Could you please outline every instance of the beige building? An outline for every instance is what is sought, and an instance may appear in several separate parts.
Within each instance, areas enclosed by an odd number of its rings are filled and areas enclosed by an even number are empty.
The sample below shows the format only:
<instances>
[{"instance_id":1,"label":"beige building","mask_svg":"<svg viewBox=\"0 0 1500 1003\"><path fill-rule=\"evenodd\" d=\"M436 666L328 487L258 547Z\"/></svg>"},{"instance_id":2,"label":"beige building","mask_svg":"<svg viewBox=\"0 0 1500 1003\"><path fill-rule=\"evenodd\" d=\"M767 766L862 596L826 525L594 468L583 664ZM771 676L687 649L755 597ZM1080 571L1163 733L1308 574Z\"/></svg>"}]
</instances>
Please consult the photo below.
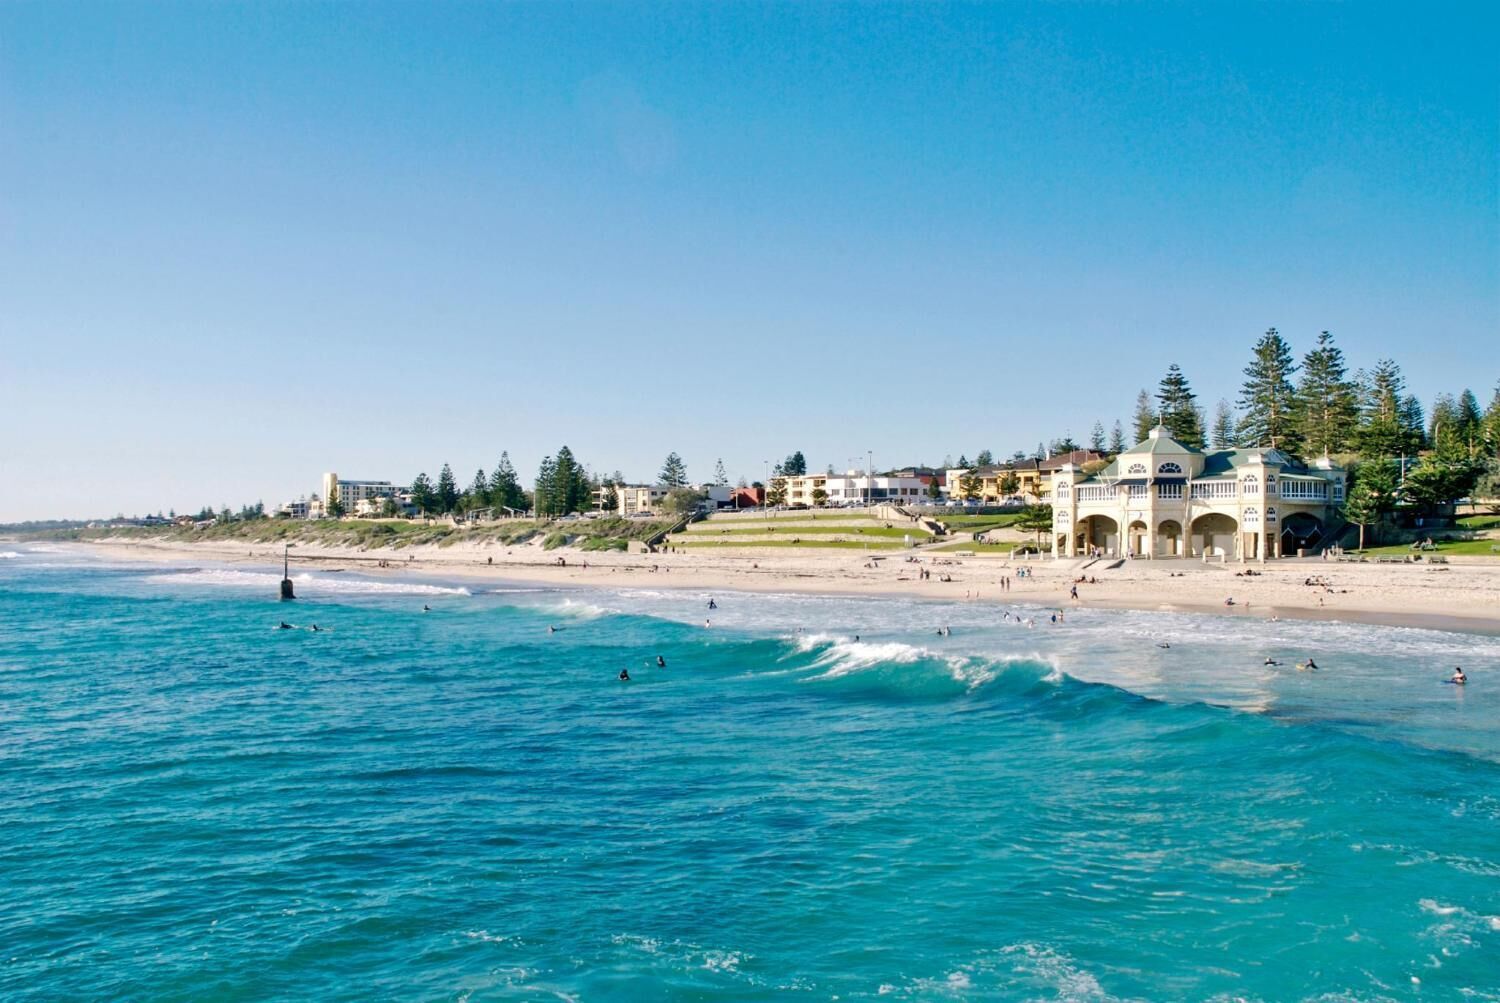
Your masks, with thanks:
<instances>
[{"instance_id":1,"label":"beige building","mask_svg":"<svg viewBox=\"0 0 1500 1003\"><path fill-rule=\"evenodd\" d=\"M343 513L347 515L356 514L360 501L382 501L386 498L396 496L402 489L388 481L342 480L336 473L328 472L322 476L322 501L325 508L333 501L337 500Z\"/></svg>"},{"instance_id":2,"label":"beige building","mask_svg":"<svg viewBox=\"0 0 1500 1003\"><path fill-rule=\"evenodd\" d=\"M1050 478L1055 557L1081 556L1096 552L1112 557L1266 560L1324 543L1344 497L1345 472L1324 458L1309 467L1274 449L1237 449L1204 451L1179 443L1158 425L1143 442L1122 453L1096 475L1084 475L1079 464L1067 463Z\"/></svg>"}]
</instances>

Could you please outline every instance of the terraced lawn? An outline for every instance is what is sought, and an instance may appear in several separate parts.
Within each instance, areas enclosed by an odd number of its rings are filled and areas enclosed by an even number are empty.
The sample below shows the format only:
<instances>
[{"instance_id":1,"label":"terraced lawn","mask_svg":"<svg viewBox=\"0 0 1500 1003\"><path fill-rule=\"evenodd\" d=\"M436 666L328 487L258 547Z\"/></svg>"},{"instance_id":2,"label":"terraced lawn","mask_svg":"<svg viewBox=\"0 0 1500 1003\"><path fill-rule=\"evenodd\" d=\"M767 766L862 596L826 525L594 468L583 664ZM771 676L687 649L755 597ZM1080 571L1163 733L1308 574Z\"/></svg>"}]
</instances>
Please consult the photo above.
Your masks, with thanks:
<instances>
[{"instance_id":1,"label":"terraced lawn","mask_svg":"<svg viewBox=\"0 0 1500 1003\"><path fill-rule=\"evenodd\" d=\"M703 534L693 534L692 536L672 538L670 546L679 546L695 549L708 549L716 547L733 548L780 548L870 550L895 550L904 549L904 544L898 540L873 539L867 540L837 540L802 537L799 542L794 541L789 533L787 539L739 539L728 537L697 539Z\"/></svg>"},{"instance_id":2,"label":"terraced lawn","mask_svg":"<svg viewBox=\"0 0 1500 1003\"><path fill-rule=\"evenodd\" d=\"M901 527L897 526L887 527L882 524L854 525L826 525L764 524L748 527L716 527L710 523L698 523L682 535L687 538L747 535L794 535L805 536L854 535L900 539L907 535L925 538L931 535L927 530L917 526Z\"/></svg>"},{"instance_id":3,"label":"terraced lawn","mask_svg":"<svg viewBox=\"0 0 1500 1003\"><path fill-rule=\"evenodd\" d=\"M1500 558L1500 551L1492 548L1500 548L1500 540L1490 539L1463 541L1435 541L1436 550L1426 551L1414 551L1409 544L1402 544L1379 547L1367 547L1362 553L1367 556L1372 556L1441 555L1476 556Z\"/></svg>"}]
</instances>

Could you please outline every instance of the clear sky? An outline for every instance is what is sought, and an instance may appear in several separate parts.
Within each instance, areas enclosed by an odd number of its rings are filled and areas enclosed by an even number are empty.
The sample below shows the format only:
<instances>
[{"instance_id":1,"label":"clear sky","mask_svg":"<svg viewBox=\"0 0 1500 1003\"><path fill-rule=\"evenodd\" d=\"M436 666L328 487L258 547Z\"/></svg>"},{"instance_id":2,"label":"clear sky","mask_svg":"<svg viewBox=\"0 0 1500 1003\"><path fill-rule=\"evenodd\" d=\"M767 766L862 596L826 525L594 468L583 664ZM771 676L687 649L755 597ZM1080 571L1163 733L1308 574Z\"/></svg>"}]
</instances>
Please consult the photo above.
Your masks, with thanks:
<instances>
[{"instance_id":1,"label":"clear sky","mask_svg":"<svg viewBox=\"0 0 1500 1003\"><path fill-rule=\"evenodd\" d=\"M564 444L597 470L650 479L673 448L702 479L721 456L732 476L760 477L764 462L801 448L815 468L874 451L877 466L1012 450L1129 415L1136 392L1178 361L1207 406L1235 394L1253 339L1274 324L1301 354L1326 327L1357 365L1395 356L1422 399L1469 385L1486 401L1500 371L1500 4L1135 5L223 4L10 2L0 8L0 520L276 502L317 490L320 472L404 481L449 461L463 483L507 449L529 484L541 456Z\"/></svg>"}]
</instances>

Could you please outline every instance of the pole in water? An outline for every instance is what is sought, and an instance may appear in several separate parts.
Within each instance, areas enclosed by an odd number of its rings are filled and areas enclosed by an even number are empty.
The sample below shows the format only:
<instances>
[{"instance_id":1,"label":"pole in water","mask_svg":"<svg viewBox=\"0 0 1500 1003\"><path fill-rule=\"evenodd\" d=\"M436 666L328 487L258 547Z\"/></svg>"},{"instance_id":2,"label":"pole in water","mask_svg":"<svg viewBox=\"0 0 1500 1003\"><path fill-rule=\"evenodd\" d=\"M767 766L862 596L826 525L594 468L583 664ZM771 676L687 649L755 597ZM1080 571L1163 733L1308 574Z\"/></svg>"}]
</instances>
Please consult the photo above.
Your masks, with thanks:
<instances>
[{"instance_id":1,"label":"pole in water","mask_svg":"<svg viewBox=\"0 0 1500 1003\"><path fill-rule=\"evenodd\" d=\"M282 601L293 600L296 598L293 590L293 584L289 577L289 544L284 551L284 573L283 578L280 583L280 598Z\"/></svg>"}]
</instances>

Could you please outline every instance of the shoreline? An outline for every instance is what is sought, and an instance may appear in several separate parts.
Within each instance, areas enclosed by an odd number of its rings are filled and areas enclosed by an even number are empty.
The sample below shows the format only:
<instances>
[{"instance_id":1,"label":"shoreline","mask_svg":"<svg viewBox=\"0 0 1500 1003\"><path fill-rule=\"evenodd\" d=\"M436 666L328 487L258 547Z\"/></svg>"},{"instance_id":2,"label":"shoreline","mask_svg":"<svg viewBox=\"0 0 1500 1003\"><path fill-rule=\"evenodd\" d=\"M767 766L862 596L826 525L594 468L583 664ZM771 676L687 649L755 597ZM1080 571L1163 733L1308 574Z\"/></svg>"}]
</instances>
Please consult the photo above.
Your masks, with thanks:
<instances>
[{"instance_id":1,"label":"shoreline","mask_svg":"<svg viewBox=\"0 0 1500 1003\"><path fill-rule=\"evenodd\" d=\"M443 576L469 581L570 586L891 597L991 605L1022 604L1062 610L1094 608L1339 622L1500 635L1500 566L1458 565L1439 567L1334 564L1315 559L1289 560L1259 565L1206 565L1177 561L1134 561L1112 571L1080 572L1073 560L1012 563L995 557L957 558L942 554L900 552L747 552L742 555L683 553L632 555L496 545L483 547L423 547L391 552L317 546L292 547L291 563L307 568L356 571L376 578L403 573L424 577ZM97 554L167 564L203 559L280 570L281 547L124 540L69 544ZM934 577L920 581L908 557L917 556ZM1080 573L1097 581L1079 584L1078 601L1068 592ZM1327 581L1333 591L1304 584L1308 578ZM1010 589L1001 589L1001 578L1010 578ZM1021 567L1029 569L1025 578L1014 577ZM1236 577L1243 570L1254 570L1253 577ZM939 581L939 569L953 580ZM1233 607L1222 600L1235 595Z\"/></svg>"}]
</instances>

